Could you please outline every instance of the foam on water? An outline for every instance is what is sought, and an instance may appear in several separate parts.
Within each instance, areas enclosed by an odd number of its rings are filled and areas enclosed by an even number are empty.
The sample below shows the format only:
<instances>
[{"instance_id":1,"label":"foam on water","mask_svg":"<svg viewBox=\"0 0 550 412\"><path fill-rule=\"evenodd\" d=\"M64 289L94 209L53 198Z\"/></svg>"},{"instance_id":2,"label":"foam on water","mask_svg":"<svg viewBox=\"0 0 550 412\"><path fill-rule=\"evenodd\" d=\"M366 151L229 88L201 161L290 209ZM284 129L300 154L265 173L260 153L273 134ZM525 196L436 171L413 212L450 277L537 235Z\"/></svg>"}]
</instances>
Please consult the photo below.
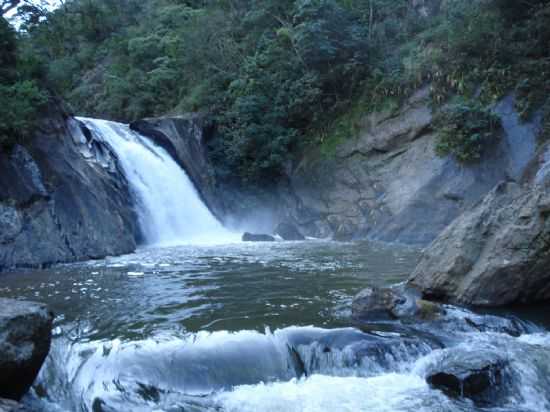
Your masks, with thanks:
<instances>
[{"instance_id":1,"label":"foam on water","mask_svg":"<svg viewBox=\"0 0 550 412\"><path fill-rule=\"evenodd\" d=\"M140 225L147 244L167 246L186 244L219 244L239 241L239 235L226 230L205 205L202 201L191 181L185 172L166 151L145 137L131 130L128 125L102 120L83 118L78 118L92 133L95 139L107 143L115 153L127 179L137 204L137 211Z\"/></svg>"},{"instance_id":2,"label":"foam on water","mask_svg":"<svg viewBox=\"0 0 550 412\"><path fill-rule=\"evenodd\" d=\"M416 375L396 374L387 374L370 378L350 377L338 377L322 375L315 375L305 379L294 379L288 382L283 382L236 387L233 391L220 394L216 397L216 402L227 412L255 412L259 411L270 412L321 412L326 411L355 412L368 412L431 411L437 406L439 411L448 411L457 409L445 408L446 399L439 393L431 390L423 379Z\"/></svg>"}]
</instances>

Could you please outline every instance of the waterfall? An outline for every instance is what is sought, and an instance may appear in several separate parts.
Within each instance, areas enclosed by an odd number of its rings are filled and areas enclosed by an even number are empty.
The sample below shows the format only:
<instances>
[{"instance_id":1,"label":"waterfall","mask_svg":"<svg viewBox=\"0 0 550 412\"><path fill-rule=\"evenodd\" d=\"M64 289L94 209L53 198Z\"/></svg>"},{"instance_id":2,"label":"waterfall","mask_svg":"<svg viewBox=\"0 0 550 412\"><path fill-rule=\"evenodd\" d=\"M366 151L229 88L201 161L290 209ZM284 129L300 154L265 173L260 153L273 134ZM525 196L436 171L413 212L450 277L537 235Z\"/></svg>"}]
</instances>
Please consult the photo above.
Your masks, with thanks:
<instances>
[{"instance_id":1,"label":"waterfall","mask_svg":"<svg viewBox=\"0 0 550 412\"><path fill-rule=\"evenodd\" d=\"M201 200L193 184L185 172L167 152L147 138L131 130L128 125L109 121L85 118L78 118L91 132L94 138L109 145L116 155L126 177L135 200L139 222L146 245L172 245L190 243L219 243L235 241L239 238L225 229Z\"/></svg>"}]
</instances>

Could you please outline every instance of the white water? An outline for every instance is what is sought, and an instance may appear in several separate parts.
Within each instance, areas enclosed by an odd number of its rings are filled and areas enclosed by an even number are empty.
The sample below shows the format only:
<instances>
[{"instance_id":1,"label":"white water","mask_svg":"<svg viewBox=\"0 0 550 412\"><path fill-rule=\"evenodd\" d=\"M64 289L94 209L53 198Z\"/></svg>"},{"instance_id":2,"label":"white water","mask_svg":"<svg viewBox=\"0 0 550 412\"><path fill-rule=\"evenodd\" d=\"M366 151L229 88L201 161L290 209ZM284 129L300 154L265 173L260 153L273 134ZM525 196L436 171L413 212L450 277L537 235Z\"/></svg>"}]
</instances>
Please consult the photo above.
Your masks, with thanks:
<instances>
[{"instance_id":1,"label":"white water","mask_svg":"<svg viewBox=\"0 0 550 412\"><path fill-rule=\"evenodd\" d=\"M367 359L349 368L346 354L354 352L356 357L373 357L357 348L366 336L353 329L328 330L309 327L291 327L262 334L254 331L226 332L201 332L184 336L163 335L136 342L108 341L70 344L59 340L55 341L48 364L41 376L43 386L52 388L52 382L57 382L58 389L65 388L65 392L49 393L63 412L81 407L86 411L97 410L92 406L98 399L110 406L100 411L129 410L140 412L185 410L211 412L435 412L540 412L549 410L547 362L550 356L547 333L512 337L504 334L471 332L462 335L463 341L451 348L419 351L412 348L398 347L393 350L399 359L392 357L392 362L382 368ZM478 408L468 400L454 400L429 387L425 379L433 366L437 366L442 359L477 352L498 354L508 361L512 380L506 382L509 392L501 407ZM303 358L317 357L316 368L310 370L306 364L307 376L297 377L289 350L293 345ZM338 338L343 334L352 339L333 343L330 353L319 353L315 347L329 337ZM143 388L157 388L158 395L155 400L143 398Z\"/></svg>"},{"instance_id":2,"label":"white water","mask_svg":"<svg viewBox=\"0 0 550 412\"><path fill-rule=\"evenodd\" d=\"M116 154L136 201L139 223L147 245L174 245L192 243L224 243L237 241L239 236L228 231L216 219L202 201L186 173L165 150L139 134L131 130L128 125L102 120L83 118L78 118L92 133L95 139L107 143Z\"/></svg>"}]
</instances>

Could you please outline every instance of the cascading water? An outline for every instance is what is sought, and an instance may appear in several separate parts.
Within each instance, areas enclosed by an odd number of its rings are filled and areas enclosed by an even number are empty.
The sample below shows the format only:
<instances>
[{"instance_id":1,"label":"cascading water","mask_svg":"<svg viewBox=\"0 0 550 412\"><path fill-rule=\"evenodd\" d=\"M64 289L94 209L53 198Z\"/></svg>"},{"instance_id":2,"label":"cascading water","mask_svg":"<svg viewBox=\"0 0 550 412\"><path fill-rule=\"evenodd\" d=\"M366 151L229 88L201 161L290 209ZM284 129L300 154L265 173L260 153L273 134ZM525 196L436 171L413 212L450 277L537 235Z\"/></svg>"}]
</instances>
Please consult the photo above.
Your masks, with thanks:
<instances>
[{"instance_id":1,"label":"cascading water","mask_svg":"<svg viewBox=\"0 0 550 412\"><path fill-rule=\"evenodd\" d=\"M172 245L186 243L220 243L238 240L238 236L227 231L203 203L188 176L164 149L156 145L147 138L131 130L128 125L98 119L78 118L91 132L96 139L109 145L116 154L135 198L139 221L146 243L150 245Z\"/></svg>"}]
</instances>

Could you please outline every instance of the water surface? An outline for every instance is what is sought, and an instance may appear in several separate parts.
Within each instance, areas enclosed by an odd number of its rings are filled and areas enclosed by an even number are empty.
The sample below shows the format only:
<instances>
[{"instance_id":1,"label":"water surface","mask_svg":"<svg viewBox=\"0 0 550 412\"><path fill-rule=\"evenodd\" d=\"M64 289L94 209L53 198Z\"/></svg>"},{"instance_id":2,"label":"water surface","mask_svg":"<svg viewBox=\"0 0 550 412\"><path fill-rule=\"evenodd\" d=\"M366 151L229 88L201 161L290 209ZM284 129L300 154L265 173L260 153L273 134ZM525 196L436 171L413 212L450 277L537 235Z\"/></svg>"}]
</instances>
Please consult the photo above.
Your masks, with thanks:
<instances>
[{"instance_id":1,"label":"water surface","mask_svg":"<svg viewBox=\"0 0 550 412\"><path fill-rule=\"evenodd\" d=\"M352 297L365 286L383 286L403 281L414 267L420 252L413 248L367 242L342 243L325 241L309 241L144 248L131 255L52 267L44 270L21 270L0 275L0 296L47 302L57 315L52 351L31 394L25 400L34 410L48 412L69 411L102 412L125 411L231 411L364 412L454 411L535 412L550 410L547 392L550 360L550 338L543 328L522 322L517 337L501 332L520 323L503 318L480 315L451 307L445 320L425 331L422 326L380 326L367 331L352 328L349 318ZM465 400L451 400L426 384L427 371L447 358L471 353L507 355L514 378L508 399L498 407L482 408ZM490 325L481 330L477 325Z\"/></svg>"}]
</instances>

